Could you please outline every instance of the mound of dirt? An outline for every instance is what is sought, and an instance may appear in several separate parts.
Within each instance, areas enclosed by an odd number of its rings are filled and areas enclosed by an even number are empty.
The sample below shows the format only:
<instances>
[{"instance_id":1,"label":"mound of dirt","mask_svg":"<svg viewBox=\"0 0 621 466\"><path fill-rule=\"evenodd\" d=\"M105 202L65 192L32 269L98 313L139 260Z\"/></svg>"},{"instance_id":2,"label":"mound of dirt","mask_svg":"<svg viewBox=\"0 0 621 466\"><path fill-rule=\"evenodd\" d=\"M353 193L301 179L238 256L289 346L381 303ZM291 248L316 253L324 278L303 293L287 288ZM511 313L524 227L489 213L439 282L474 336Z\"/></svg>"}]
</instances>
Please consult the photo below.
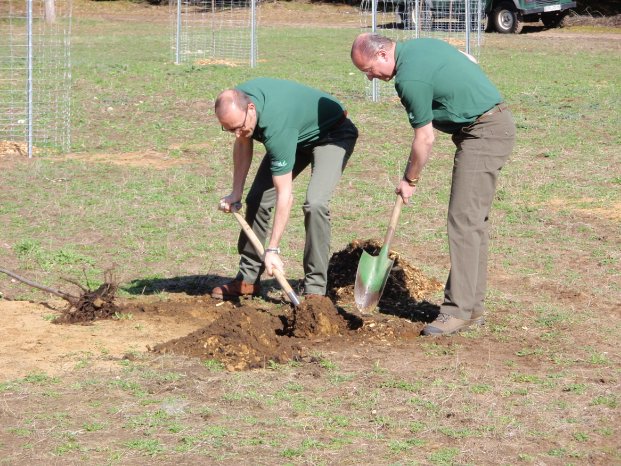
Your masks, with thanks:
<instances>
[{"instance_id":1,"label":"mound of dirt","mask_svg":"<svg viewBox=\"0 0 621 466\"><path fill-rule=\"evenodd\" d=\"M413 320L429 320L433 313L433 307L423 300L434 292L443 289L443 285L436 279L427 277L419 270L409 264L396 252L391 250L388 255L395 260L379 303L377 308L382 312L409 318ZM355 240L344 249L338 252L334 253L329 263L328 280L328 294L335 302L354 303L354 285L358 264L363 251L373 256L377 256L380 252L382 243L374 239L364 240Z\"/></svg>"},{"instance_id":2,"label":"mound of dirt","mask_svg":"<svg viewBox=\"0 0 621 466\"><path fill-rule=\"evenodd\" d=\"M157 345L151 350L160 353L173 353L208 360L212 359L220 362L229 370L242 370L265 367L269 361L285 363L291 360L304 360L310 357L312 346L318 342L329 341L336 346L340 343L347 345L368 341L393 341L419 337L423 321L431 320L437 313L437 308L421 299L443 287L437 280L426 277L418 270L399 257L398 253L390 252L395 261L378 309L390 311L362 317L346 312L342 307L354 307L353 289L358 262L363 251L376 256L382 245L376 240L363 241L355 241L331 257L328 274L329 285L327 297L309 296L291 313L286 306L277 310L277 315L252 306L253 300L246 300L241 306L222 311L214 322L186 336Z\"/></svg>"},{"instance_id":3,"label":"mound of dirt","mask_svg":"<svg viewBox=\"0 0 621 466\"><path fill-rule=\"evenodd\" d=\"M199 358L203 360L216 360L222 363L227 369L231 371L265 367L270 360L279 363L285 363L299 356L299 349L291 339L281 337L285 334L286 319L263 312L251 307L244 306L225 310L213 323L186 336L155 346L152 351L160 353L172 353Z\"/></svg>"},{"instance_id":4,"label":"mound of dirt","mask_svg":"<svg viewBox=\"0 0 621 466\"><path fill-rule=\"evenodd\" d=\"M345 333L350 328L347 321L343 317L329 298L320 296L306 298L304 302L294 310L290 331L291 335L298 338L307 338L338 335Z\"/></svg>"},{"instance_id":5,"label":"mound of dirt","mask_svg":"<svg viewBox=\"0 0 621 466\"><path fill-rule=\"evenodd\" d=\"M28 148L26 143L22 142L16 142L12 141L0 140L0 157L17 155L22 156L28 156Z\"/></svg>"}]
</instances>

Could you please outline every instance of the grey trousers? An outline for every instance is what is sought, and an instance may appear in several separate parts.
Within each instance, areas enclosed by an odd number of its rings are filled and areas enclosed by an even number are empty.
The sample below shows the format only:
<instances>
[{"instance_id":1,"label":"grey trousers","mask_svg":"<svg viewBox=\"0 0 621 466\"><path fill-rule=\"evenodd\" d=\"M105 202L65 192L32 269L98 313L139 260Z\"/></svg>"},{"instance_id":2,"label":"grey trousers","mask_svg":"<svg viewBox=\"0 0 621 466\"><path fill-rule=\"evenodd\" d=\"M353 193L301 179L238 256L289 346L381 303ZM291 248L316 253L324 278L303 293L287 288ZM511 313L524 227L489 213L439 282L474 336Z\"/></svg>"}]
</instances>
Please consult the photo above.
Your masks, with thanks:
<instances>
[{"instance_id":1,"label":"grey trousers","mask_svg":"<svg viewBox=\"0 0 621 466\"><path fill-rule=\"evenodd\" d=\"M331 227L329 203L354 148L359 132L350 120L346 119L343 123L334 129L324 138L309 146L298 148L292 175L294 180L309 164L312 171L303 206L306 234L303 260L304 276L304 293L325 295L327 284L327 273L330 249ZM261 242L265 244L269 228L272 211L275 205L276 195L271 173L269 156L265 155L246 198L246 219ZM238 243L238 250L241 256L238 277L249 283L256 283L264 270L263 263L242 231Z\"/></svg>"},{"instance_id":2,"label":"grey trousers","mask_svg":"<svg viewBox=\"0 0 621 466\"><path fill-rule=\"evenodd\" d=\"M511 112L507 109L483 118L453 135L453 141L457 148L454 159L452 182L447 221L451 267L445 288L444 301L439 311L466 321L483 313L487 282L488 234L488 217L495 193L498 175L511 154L515 139L515 126Z\"/></svg>"}]
</instances>

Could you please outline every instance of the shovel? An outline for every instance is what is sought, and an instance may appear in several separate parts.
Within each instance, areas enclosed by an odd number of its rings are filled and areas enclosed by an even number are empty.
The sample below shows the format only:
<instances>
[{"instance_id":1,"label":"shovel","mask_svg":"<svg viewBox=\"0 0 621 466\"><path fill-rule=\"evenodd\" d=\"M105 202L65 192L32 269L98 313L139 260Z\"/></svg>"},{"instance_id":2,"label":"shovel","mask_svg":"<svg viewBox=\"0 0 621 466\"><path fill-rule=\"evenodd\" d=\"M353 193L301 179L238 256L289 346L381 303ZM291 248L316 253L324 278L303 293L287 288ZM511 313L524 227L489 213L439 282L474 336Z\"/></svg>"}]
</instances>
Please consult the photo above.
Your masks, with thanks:
<instances>
[{"instance_id":1,"label":"shovel","mask_svg":"<svg viewBox=\"0 0 621 466\"><path fill-rule=\"evenodd\" d=\"M388 257L390 245L393 239L397 222L400 214L403 202L401 196L397 194L397 199L393 208L392 214L387 232L381 249L378 256L372 256L365 251L363 251L358 265L355 282L354 295L357 308L363 313L367 314L372 312L377 305L380 299L394 261Z\"/></svg>"},{"instance_id":2,"label":"shovel","mask_svg":"<svg viewBox=\"0 0 621 466\"><path fill-rule=\"evenodd\" d=\"M239 212L242 204L234 204L232 212L244 232L261 258L264 258L264 248L258 238L244 218ZM274 267L273 274L283 290L284 290L294 307L298 307L300 304L300 300L287 281L283 273Z\"/></svg>"}]
</instances>

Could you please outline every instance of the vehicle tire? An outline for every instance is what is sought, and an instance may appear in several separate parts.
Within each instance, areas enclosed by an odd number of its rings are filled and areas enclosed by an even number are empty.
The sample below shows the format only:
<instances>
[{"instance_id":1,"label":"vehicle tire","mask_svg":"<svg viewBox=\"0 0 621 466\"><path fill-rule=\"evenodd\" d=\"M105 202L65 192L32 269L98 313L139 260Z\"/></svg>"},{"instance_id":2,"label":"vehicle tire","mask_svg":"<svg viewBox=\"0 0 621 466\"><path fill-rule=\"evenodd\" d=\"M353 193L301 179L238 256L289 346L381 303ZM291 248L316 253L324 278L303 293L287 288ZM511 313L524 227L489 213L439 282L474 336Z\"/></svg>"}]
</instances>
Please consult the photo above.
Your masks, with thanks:
<instances>
[{"instance_id":1,"label":"vehicle tire","mask_svg":"<svg viewBox=\"0 0 621 466\"><path fill-rule=\"evenodd\" d=\"M482 22L482 29L486 32L491 32L495 31L493 22L491 19L490 15L485 15Z\"/></svg>"},{"instance_id":2,"label":"vehicle tire","mask_svg":"<svg viewBox=\"0 0 621 466\"><path fill-rule=\"evenodd\" d=\"M516 10L514 5L510 2L502 2L494 8L492 16L494 27L498 33L514 33L518 34L521 32L523 25L521 14Z\"/></svg>"},{"instance_id":3,"label":"vehicle tire","mask_svg":"<svg viewBox=\"0 0 621 466\"><path fill-rule=\"evenodd\" d=\"M563 12L559 12L543 14L541 17L543 23L546 28L550 28L563 27L567 16L567 11Z\"/></svg>"}]
</instances>

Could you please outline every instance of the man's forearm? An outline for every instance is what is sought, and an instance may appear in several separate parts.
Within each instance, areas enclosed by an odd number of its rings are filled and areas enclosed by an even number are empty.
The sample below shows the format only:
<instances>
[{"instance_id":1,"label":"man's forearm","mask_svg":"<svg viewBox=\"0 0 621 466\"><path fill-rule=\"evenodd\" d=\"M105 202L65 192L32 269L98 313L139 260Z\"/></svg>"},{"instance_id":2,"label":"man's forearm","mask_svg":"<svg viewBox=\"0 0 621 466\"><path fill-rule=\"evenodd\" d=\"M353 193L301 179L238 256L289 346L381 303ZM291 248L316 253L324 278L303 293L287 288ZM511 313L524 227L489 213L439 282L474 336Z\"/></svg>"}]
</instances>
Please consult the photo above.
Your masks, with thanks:
<instances>
[{"instance_id":1,"label":"man's forearm","mask_svg":"<svg viewBox=\"0 0 621 466\"><path fill-rule=\"evenodd\" d=\"M232 192L241 199L246 179L251 165L252 159L253 144L251 139L247 140L242 140L239 138L235 141L233 155L233 187Z\"/></svg>"},{"instance_id":2,"label":"man's forearm","mask_svg":"<svg viewBox=\"0 0 621 466\"><path fill-rule=\"evenodd\" d=\"M275 208L274 222L268 247L273 248L277 248L279 245L289 219L290 212L292 204L292 199L290 195L287 201L279 202L277 201Z\"/></svg>"},{"instance_id":3,"label":"man's forearm","mask_svg":"<svg viewBox=\"0 0 621 466\"><path fill-rule=\"evenodd\" d=\"M287 225L293 201L292 188L292 175L290 173L285 175L273 177L276 194L275 210L272 231L268 247L274 248L278 247Z\"/></svg>"},{"instance_id":4,"label":"man's forearm","mask_svg":"<svg viewBox=\"0 0 621 466\"><path fill-rule=\"evenodd\" d=\"M429 124L428 126L415 130L415 136L412 142L410 154L406 168L404 172L404 179L416 182L420 176L424 167L428 161L434 141L433 130Z\"/></svg>"}]
</instances>

